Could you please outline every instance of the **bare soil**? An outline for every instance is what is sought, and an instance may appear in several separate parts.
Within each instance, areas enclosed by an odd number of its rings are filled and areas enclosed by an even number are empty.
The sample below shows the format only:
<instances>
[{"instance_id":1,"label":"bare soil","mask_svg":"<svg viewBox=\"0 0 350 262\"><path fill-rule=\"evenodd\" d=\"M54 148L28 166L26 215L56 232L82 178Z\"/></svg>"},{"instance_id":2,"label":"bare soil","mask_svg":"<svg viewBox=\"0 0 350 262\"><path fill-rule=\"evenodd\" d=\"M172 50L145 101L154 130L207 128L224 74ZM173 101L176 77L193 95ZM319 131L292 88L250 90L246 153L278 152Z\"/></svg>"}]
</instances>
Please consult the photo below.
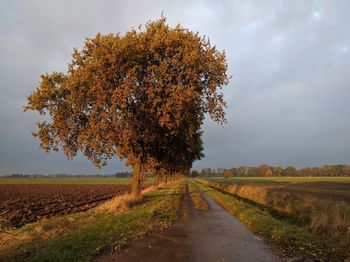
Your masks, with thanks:
<instances>
[{"instance_id":1,"label":"bare soil","mask_svg":"<svg viewBox=\"0 0 350 262\"><path fill-rule=\"evenodd\" d=\"M130 186L126 185L61 185L39 184L35 185L29 184L0 184L0 215L5 222L7 227L20 227L27 223L34 222L43 217L51 217L59 215L68 214L87 210L117 195L123 194L130 190Z\"/></svg>"},{"instance_id":2,"label":"bare soil","mask_svg":"<svg viewBox=\"0 0 350 262\"><path fill-rule=\"evenodd\" d=\"M240 261L245 262L254 261L267 261L272 262L280 260L264 242L252 233L233 217L216 203L202 192L204 198L210 206L209 210L204 212L194 210L193 204L186 189L183 196L184 203L184 211L187 215L187 219L181 221L165 232L160 232L151 234L142 239L137 240L129 244L125 249L115 252L108 252L96 258L96 261L150 261L154 262L189 261Z\"/></svg>"}]
</instances>

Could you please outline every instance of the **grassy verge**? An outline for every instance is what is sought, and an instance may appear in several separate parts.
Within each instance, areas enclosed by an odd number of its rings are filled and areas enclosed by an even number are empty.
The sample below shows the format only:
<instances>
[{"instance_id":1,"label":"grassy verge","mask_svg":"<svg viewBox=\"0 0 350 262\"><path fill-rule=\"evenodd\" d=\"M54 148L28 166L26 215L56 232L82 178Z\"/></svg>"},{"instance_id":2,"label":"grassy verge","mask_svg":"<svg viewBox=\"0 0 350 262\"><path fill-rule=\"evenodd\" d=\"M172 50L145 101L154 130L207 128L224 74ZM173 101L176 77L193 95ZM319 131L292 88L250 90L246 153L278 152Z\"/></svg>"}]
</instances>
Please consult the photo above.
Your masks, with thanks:
<instances>
[{"instance_id":1,"label":"grassy verge","mask_svg":"<svg viewBox=\"0 0 350 262\"><path fill-rule=\"evenodd\" d=\"M194 208L199 211L205 211L209 209L209 205L207 203L203 198L199 190L198 189L197 185L196 185L191 182L188 183L189 189L189 193L194 204Z\"/></svg>"},{"instance_id":2,"label":"grassy verge","mask_svg":"<svg viewBox=\"0 0 350 262\"><path fill-rule=\"evenodd\" d=\"M0 241L0 261L7 261L89 261L95 256L104 251L112 249L119 249L128 242L141 237L149 232L167 228L177 220L179 213L180 201L183 184L179 182L159 190L146 193L141 203L120 212L111 212L107 209L94 209L87 212L75 214L54 219L38 221L37 223L27 225L15 231L9 232L14 235L8 235Z\"/></svg>"},{"instance_id":3,"label":"grassy verge","mask_svg":"<svg viewBox=\"0 0 350 262\"><path fill-rule=\"evenodd\" d=\"M350 245L350 206L348 202L344 201L340 201L327 197L321 198L314 194L308 193L302 193L299 191L292 191L284 186L271 186L237 184L223 183L214 183L211 180L202 182L213 187L255 203L263 207L280 216L287 217L296 224L304 227L313 233L318 234L323 237L333 236ZM342 184L347 188L347 183L338 183L337 187L341 188ZM327 196L327 193L322 193L322 187L318 194Z\"/></svg>"},{"instance_id":4,"label":"grassy verge","mask_svg":"<svg viewBox=\"0 0 350 262\"><path fill-rule=\"evenodd\" d=\"M329 239L324 238L309 232L306 229L272 217L269 213L262 211L257 208L242 201L230 194L222 192L205 185L200 184L201 189L204 191L219 204L256 234L262 236L265 240L271 244L275 251L285 256L297 256L301 255L306 258L309 258L316 261L350 261L350 252L349 247L342 243Z\"/></svg>"}]
</instances>

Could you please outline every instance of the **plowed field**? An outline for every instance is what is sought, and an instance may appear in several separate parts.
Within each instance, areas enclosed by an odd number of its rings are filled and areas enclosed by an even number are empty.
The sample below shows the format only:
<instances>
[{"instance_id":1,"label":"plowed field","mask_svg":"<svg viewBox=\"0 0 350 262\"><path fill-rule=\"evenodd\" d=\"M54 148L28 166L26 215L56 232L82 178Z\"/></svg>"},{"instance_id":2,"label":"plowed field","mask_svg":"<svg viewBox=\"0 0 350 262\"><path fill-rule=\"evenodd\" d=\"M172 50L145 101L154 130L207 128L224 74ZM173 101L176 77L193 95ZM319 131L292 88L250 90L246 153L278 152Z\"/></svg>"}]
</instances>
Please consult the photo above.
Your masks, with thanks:
<instances>
[{"instance_id":1,"label":"plowed field","mask_svg":"<svg viewBox=\"0 0 350 262\"><path fill-rule=\"evenodd\" d=\"M117 195L125 194L131 187L127 185L49 185L39 184L35 185L17 184L0 184L0 217L9 227L20 227L27 223L33 222L43 217L50 217L83 211L91 208Z\"/></svg>"}]
</instances>

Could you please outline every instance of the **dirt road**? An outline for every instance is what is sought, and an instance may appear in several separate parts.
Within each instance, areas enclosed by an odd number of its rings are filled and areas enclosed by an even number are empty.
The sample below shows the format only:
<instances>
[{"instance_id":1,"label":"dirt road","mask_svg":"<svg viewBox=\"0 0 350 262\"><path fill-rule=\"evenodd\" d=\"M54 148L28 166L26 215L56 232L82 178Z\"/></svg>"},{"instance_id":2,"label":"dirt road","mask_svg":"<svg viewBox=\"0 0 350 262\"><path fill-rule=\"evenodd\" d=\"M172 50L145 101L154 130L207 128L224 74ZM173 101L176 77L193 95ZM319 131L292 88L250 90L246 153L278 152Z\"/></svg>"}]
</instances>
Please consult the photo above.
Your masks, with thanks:
<instances>
[{"instance_id":1,"label":"dirt road","mask_svg":"<svg viewBox=\"0 0 350 262\"><path fill-rule=\"evenodd\" d=\"M189 215L188 219L180 222L170 229L162 233L158 233L150 235L142 239L132 242L127 248L116 254L106 254L98 258L97 261L148 261L157 262L164 261L168 262L177 261L233 261L238 262L279 261L279 259L263 241L245 228L242 224L203 193L204 198L210 206L209 210L205 212L199 212L195 211L187 193L184 197Z\"/></svg>"}]
</instances>

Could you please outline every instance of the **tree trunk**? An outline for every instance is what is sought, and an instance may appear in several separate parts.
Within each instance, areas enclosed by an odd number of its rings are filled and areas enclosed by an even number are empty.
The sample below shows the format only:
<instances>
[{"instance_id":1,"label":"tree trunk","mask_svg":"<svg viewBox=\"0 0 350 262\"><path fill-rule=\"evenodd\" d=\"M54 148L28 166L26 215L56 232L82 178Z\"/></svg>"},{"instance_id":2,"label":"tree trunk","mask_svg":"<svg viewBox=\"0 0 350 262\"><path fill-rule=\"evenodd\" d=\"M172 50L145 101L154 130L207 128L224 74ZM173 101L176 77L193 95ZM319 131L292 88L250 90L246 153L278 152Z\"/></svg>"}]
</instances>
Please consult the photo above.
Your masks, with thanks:
<instances>
[{"instance_id":1,"label":"tree trunk","mask_svg":"<svg viewBox=\"0 0 350 262\"><path fill-rule=\"evenodd\" d=\"M153 183L153 187L156 187L156 184L157 174L155 174Z\"/></svg>"},{"instance_id":2,"label":"tree trunk","mask_svg":"<svg viewBox=\"0 0 350 262\"><path fill-rule=\"evenodd\" d=\"M158 189L159 183L159 171L157 168L156 171L154 181L154 186L157 190Z\"/></svg>"},{"instance_id":3,"label":"tree trunk","mask_svg":"<svg viewBox=\"0 0 350 262\"><path fill-rule=\"evenodd\" d=\"M165 174L165 184L169 183L168 182L168 176L169 175Z\"/></svg>"},{"instance_id":4,"label":"tree trunk","mask_svg":"<svg viewBox=\"0 0 350 262\"><path fill-rule=\"evenodd\" d=\"M173 182L174 174L174 173L172 170L170 173L170 182Z\"/></svg>"},{"instance_id":5,"label":"tree trunk","mask_svg":"<svg viewBox=\"0 0 350 262\"><path fill-rule=\"evenodd\" d=\"M141 193L142 180L141 173L141 166L140 162L138 162L134 164L133 169L132 186L131 191L131 195L134 197L139 197Z\"/></svg>"}]
</instances>

